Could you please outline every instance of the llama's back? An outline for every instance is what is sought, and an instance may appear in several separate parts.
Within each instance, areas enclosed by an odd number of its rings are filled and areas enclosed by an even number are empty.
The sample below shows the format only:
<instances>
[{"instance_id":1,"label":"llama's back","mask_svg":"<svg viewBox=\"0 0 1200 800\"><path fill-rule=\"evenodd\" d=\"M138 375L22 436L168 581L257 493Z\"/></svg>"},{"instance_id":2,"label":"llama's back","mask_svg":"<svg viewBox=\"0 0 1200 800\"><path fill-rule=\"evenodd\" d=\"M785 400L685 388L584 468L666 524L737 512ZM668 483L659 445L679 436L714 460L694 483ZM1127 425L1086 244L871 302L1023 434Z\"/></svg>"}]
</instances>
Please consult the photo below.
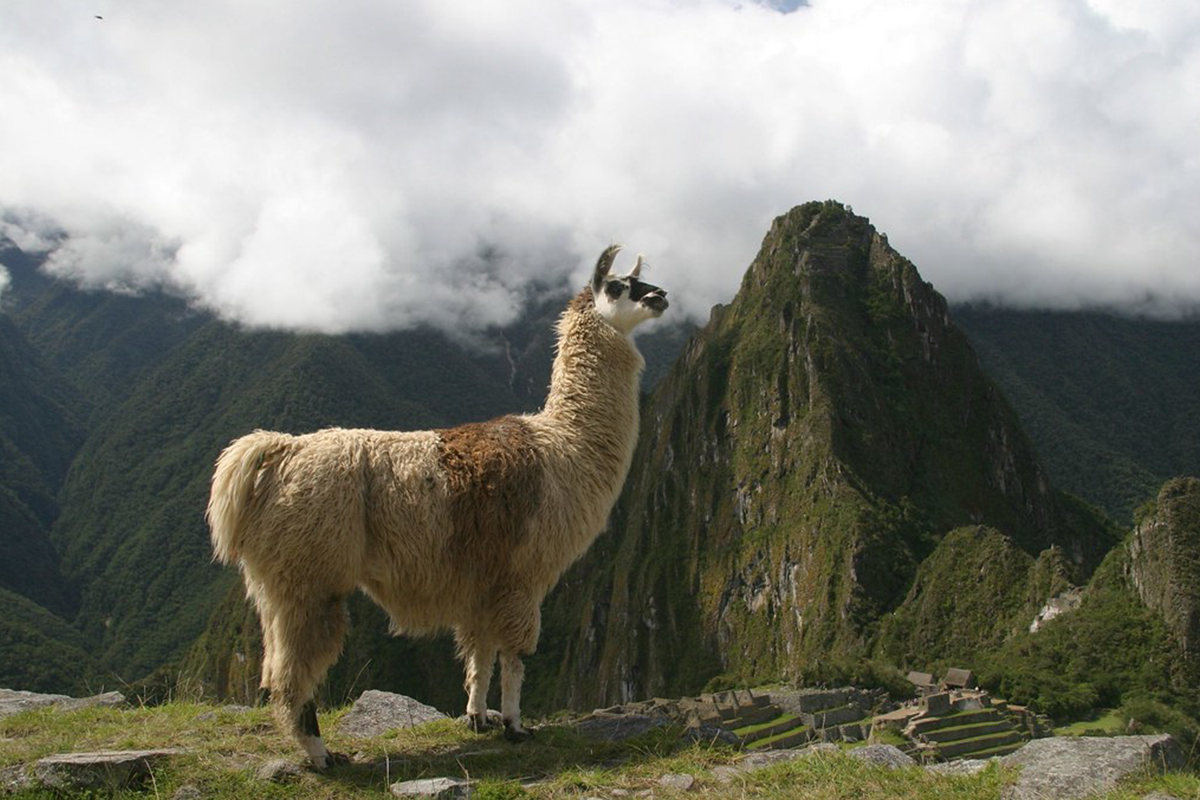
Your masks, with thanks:
<instances>
[{"instance_id":1,"label":"llama's back","mask_svg":"<svg viewBox=\"0 0 1200 800\"><path fill-rule=\"evenodd\" d=\"M240 562L256 582L276 575L296 585L313 580L331 590L350 592L372 570L368 558L378 556L378 538L415 538L406 549L413 558L430 547L418 528L428 527L430 508L436 505L437 486L425 479L436 434L429 432L408 433L344 429L329 429L299 436L261 431L244 436L230 445L217 461L208 508L215 558L225 563ZM387 492L388 508L378 504L380 486L396 486L400 489Z\"/></svg>"}]
</instances>

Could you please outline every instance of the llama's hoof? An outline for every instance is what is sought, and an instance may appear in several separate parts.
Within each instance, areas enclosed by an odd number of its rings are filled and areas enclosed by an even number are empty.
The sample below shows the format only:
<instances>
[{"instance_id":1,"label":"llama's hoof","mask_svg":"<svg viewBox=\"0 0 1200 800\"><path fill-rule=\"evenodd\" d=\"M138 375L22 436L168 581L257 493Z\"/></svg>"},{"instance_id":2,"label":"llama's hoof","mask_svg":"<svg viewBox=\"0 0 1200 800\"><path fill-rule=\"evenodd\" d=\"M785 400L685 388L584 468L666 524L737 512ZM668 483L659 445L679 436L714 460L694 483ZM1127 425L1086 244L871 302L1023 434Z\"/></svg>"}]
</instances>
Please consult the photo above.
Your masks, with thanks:
<instances>
[{"instance_id":1,"label":"llama's hoof","mask_svg":"<svg viewBox=\"0 0 1200 800\"><path fill-rule=\"evenodd\" d=\"M320 772L330 768L344 766L351 763L351 757L345 753L327 752L324 757L316 758L310 757L309 762L313 769Z\"/></svg>"},{"instance_id":2,"label":"llama's hoof","mask_svg":"<svg viewBox=\"0 0 1200 800\"><path fill-rule=\"evenodd\" d=\"M459 717L459 721L467 726L470 731L479 734L485 733L492 729L499 727L501 723L499 713L493 710L489 710L485 715L464 715Z\"/></svg>"},{"instance_id":3,"label":"llama's hoof","mask_svg":"<svg viewBox=\"0 0 1200 800\"><path fill-rule=\"evenodd\" d=\"M515 743L525 742L534 738L533 732L526 728L514 726L506 721L503 735L506 740Z\"/></svg>"}]
</instances>

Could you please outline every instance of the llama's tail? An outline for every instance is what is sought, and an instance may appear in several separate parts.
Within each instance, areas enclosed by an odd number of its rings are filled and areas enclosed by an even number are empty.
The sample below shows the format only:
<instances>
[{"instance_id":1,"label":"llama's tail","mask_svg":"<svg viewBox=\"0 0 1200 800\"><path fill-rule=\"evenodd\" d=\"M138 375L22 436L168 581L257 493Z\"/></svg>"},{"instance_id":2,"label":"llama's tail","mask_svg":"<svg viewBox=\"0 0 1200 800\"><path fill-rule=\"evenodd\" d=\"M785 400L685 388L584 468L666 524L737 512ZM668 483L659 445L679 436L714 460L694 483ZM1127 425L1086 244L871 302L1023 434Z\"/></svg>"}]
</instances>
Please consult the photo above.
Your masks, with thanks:
<instances>
[{"instance_id":1,"label":"llama's tail","mask_svg":"<svg viewBox=\"0 0 1200 800\"><path fill-rule=\"evenodd\" d=\"M233 564L239 559L242 529L246 511L251 503L261 470L272 463L274 458L285 445L288 435L264 431L257 431L233 441L219 456L212 479L210 496L206 512L215 560L225 564Z\"/></svg>"}]
</instances>

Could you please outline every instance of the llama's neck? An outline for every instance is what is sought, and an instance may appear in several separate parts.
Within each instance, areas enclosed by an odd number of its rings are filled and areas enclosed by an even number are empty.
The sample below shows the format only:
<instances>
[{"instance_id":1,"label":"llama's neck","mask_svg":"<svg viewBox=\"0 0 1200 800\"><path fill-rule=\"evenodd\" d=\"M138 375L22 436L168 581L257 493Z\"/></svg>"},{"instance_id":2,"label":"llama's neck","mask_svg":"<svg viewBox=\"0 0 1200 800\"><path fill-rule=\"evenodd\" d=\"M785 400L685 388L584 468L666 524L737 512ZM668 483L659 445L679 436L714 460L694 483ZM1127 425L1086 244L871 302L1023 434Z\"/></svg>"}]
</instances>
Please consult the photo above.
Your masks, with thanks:
<instances>
[{"instance_id":1,"label":"llama's neck","mask_svg":"<svg viewBox=\"0 0 1200 800\"><path fill-rule=\"evenodd\" d=\"M595 312L590 289L586 289L571 302L559 323L558 351L553 364L550 391L542 414L557 423L564 437L569 437L575 447L587 454L597 467L612 472L617 490L624 479L637 437L638 417L638 390L643 359L628 336L617 331Z\"/></svg>"}]
</instances>

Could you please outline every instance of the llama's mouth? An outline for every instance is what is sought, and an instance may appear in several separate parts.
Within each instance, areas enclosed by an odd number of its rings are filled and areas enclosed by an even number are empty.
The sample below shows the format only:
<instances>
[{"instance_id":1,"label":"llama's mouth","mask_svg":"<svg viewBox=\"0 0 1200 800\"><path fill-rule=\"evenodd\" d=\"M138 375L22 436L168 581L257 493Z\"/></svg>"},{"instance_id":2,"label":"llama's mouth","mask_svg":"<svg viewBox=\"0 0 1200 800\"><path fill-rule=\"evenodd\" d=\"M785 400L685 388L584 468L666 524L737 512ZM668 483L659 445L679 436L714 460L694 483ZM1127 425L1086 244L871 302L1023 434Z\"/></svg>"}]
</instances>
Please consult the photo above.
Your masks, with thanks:
<instances>
[{"instance_id":1,"label":"llama's mouth","mask_svg":"<svg viewBox=\"0 0 1200 800\"><path fill-rule=\"evenodd\" d=\"M662 313L670 306L665 296L666 292L655 292L642 298L642 303L658 314Z\"/></svg>"}]
</instances>

